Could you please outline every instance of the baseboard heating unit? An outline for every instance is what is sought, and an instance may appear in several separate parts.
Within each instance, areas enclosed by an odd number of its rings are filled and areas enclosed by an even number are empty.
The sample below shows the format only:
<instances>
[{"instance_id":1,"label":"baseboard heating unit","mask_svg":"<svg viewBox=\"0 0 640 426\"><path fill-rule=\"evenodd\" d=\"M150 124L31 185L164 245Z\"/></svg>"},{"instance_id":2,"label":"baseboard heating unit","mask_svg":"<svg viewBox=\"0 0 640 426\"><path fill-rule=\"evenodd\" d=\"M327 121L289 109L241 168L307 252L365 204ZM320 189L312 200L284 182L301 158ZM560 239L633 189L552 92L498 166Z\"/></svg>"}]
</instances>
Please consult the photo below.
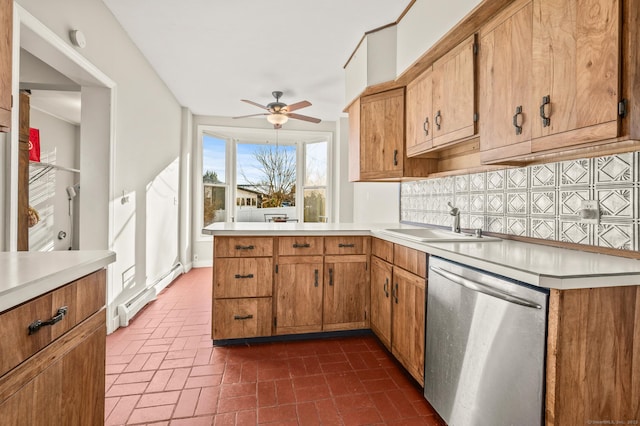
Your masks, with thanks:
<instances>
[{"instance_id":1,"label":"baseboard heating unit","mask_svg":"<svg viewBox=\"0 0 640 426\"><path fill-rule=\"evenodd\" d=\"M142 308L155 299L158 294L179 276L184 272L184 268L182 264L178 263L167 273L153 284L136 294L126 302L117 306L118 317L120 326L124 327L128 326L130 321Z\"/></svg>"}]
</instances>

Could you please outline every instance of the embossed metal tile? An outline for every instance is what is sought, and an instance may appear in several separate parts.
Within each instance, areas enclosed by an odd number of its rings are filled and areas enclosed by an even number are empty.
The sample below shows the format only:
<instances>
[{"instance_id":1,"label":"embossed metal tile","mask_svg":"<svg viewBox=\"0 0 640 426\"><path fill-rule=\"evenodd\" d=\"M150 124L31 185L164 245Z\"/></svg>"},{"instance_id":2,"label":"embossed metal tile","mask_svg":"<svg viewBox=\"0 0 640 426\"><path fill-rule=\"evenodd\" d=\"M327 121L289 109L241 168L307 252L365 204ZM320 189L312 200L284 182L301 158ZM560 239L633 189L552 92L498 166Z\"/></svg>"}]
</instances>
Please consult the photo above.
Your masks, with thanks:
<instances>
[{"instance_id":1,"label":"embossed metal tile","mask_svg":"<svg viewBox=\"0 0 640 426\"><path fill-rule=\"evenodd\" d=\"M578 215L580 210L582 201L590 199L590 191L587 189L582 189L578 190L564 191L560 191L560 215Z\"/></svg>"},{"instance_id":2,"label":"embossed metal tile","mask_svg":"<svg viewBox=\"0 0 640 426\"><path fill-rule=\"evenodd\" d=\"M591 163L589 159L568 161L560 163L560 186L579 185L588 185L590 182L590 175L591 177L590 169Z\"/></svg>"},{"instance_id":3,"label":"embossed metal tile","mask_svg":"<svg viewBox=\"0 0 640 426\"><path fill-rule=\"evenodd\" d=\"M601 157L596 159L596 184L611 183L631 182L634 175L633 153L627 153L610 156Z\"/></svg>"},{"instance_id":4,"label":"embossed metal tile","mask_svg":"<svg viewBox=\"0 0 640 426\"><path fill-rule=\"evenodd\" d=\"M556 170L559 163L553 163L549 164L536 165L531 166L531 185L533 188L540 187L545 187L556 186Z\"/></svg>"},{"instance_id":5,"label":"embossed metal tile","mask_svg":"<svg viewBox=\"0 0 640 426\"><path fill-rule=\"evenodd\" d=\"M486 189L489 191L500 190L504 190L505 184L505 170L499 170L497 171L493 171L487 172L486 177Z\"/></svg>"},{"instance_id":6,"label":"embossed metal tile","mask_svg":"<svg viewBox=\"0 0 640 426\"><path fill-rule=\"evenodd\" d=\"M528 185L527 177L529 168L517 168L513 169L507 169L507 189L527 189Z\"/></svg>"}]
</instances>

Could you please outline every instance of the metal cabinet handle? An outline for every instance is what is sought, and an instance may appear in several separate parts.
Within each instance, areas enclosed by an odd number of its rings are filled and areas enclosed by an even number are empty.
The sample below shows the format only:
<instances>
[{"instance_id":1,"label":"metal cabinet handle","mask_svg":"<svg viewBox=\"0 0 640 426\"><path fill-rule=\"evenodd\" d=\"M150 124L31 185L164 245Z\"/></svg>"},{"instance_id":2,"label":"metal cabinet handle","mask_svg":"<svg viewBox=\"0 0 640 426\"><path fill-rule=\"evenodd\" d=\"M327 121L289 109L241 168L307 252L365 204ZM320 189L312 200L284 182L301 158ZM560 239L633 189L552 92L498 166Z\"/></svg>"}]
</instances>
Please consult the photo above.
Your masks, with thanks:
<instances>
[{"instance_id":1,"label":"metal cabinet handle","mask_svg":"<svg viewBox=\"0 0 640 426\"><path fill-rule=\"evenodd\" d=\"M513 125L515 128L515 134L518 135L522 134L522 126L519 122L518 117L522 117L522 106L517 106L515 112L513 116Z\"/></svg>"},{"instance_id":2,"label":"metal cabinet handle","mask_svg":"<svg viewBox=\"0 0 640 426\"><path fill-rule=\"evenodd\" d=\"M427 136L429 135L429 117L426 117L424 122L423 123L423 129L426 137Z\"/></svg>"},{"instance_id":3,"label":"metal cabinet handle","mask_svg":"<svg viewBox=\"0 0 640 426\"><path fill-rule=\"evenodd\" d=\"M354 248L355 246L355 244L353 243L348 244L344 243L339 243L338 246L340 248Z\"/></svg>"},{"instance_id":4,"label":"metal cabinet handle","mask_svg":"<svg viewBox=\"0 0 640 426\"><path fill-rule=\"evenodd\" d=\"M319 273L318 269L315 269L314 272L314 286L317 287L319 286Z\"/></svg>"},{"instance_id":5,"label":"metal cabinet handle","mask_svg":"<svg viewBox=\"0 0 640 426\"><path fill-rule=\"evenodd\" d=\"M394 154L393 165L396 166L398 165L398 150L396 150L398 149L394 150Z\"/></svg>"},{"instance_id":6,"label":"metal cabinet handle","mask_svg":"<svg viewBox=\"0 0 640 426\"><path fill-rule=\"evenodd\" d=\"M310 244L309 243L301 244L295 243L291 246L294 248L309 248L310 246Z\"/></svg>"},{"instance_id":7,"label":"metal cabinet handle","mask_svg":"<svg viewBox=\"0 0 640 426\"><path fill-rule=\"evenodd\" d=\"M56 315L50 319L45 321L37 320L31 323L28 327L29 335L31 335L38 331L41 327L45 326L49 326L54 324L62 320L68 312L68 307L64 306L65 307L60 307L57 311Z\"/></svg>"},{"instance_id":8,"label":"metal cabinet handle","mask_svg":"<svg viewBox=\"0 0 640 426\"><path fill-rule=\"evenodd\" d=\"M235 278L237 279L241 279L254 278L254 274L249 274L245 275L235 274Z\"/></svg>"},{"instance_id":9,"label":"metal cabinet handle","mask_svg":"<svg viewBox=\"0 0 640 426\"><path fill-rule=\"evenodd\" d=\"M398 283L396 283L395 286L394 294L393 296L395 300L395 303L398 304Z\"/></svg>"},{"instance_id":10,"label":"metal cabinet handle","mask_svg":"<svg viewBox=\"0 0 640 426\"><path fill-rule=\"evenodd\" d=\"M237 250L253 250L255 247L252 245L244 246L240 245L236 245L235 248Z\"/></svg>"},{"instance_id":11,"label":"metal cabinet handle","mask_svg":"<svg viewBox=\"0 0 640 426\"><path fill-rule=\"evenodd\" d=\"M383 290L385 294L385 297L389 298L389 293L388 289L389 285L389 278L387 277L383 286Z\"/></svg>"},{"instance_id":12,"label":"metal cabinet handle","mask_svg":"<svg viewBox=\"0 0 640 426\"><path fill-rule=\"evenodd\" d=\"M329 285L332 286L333 286L333 269L331 268L329 268Z\"/></svg>"},{"instance_id":13,"label":"metal cabinet handle","mask_svg":"<svg viewBox=\"0 0 640 426\"><path fill-rule=\"evenodd\" d=\"M439 130L441 129L441 125L442 115L440 110L438 110L435 116L434 120L436 125L436 129Z\"/></svg>"},{"instance_id":14,"label":"metal cabinet handle","mask_svg":"<svg viewBox=\"0 0 640 426\"><path fill-rule=\"evenodd\" d=\"M550 126L550 116L546 115L545 106L549 104L549 110L550 108L550 95L549 95L542 97L542 103L540 106L540 116L542 119L543 127L547 127Z\"/></svg>"},{"instance_id":15,"label":"metal cabinet handle","mask_svg":"<svg viewBox=\"0 0 640 426\"><path fill-rule=\"evenodd\" d=\"M250 314L248 315L243 315L245 316L238 315L234 315L234 320L243 320L252 319L253 317L254 316Z\"/></svg>"}]
</instances>

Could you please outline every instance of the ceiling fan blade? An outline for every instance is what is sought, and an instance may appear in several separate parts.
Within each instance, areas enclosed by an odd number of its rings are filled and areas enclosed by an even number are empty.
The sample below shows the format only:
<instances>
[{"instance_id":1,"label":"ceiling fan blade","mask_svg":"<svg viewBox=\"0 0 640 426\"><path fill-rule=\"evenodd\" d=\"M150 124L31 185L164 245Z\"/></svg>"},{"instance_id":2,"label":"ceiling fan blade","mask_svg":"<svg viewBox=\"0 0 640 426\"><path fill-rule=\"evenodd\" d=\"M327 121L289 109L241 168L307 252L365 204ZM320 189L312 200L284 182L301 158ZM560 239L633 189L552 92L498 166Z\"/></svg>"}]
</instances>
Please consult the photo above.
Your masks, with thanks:
<instances>
[{"instance_id":1,"label":"ceiling fan blade","mask_svg":"<svg viewBox=\"0 0 640 426\"><path fill-rule=\"evenodd\" d=\"M316 123L320 123L321 121L320 119L303 115L294 113L288 113L290 114L286 114L291 118L306 121Z\"/></svg>"},{"instance_id":2,"label":"ceiling fan blade","mask_svg":"<svg viewBox=\"0 0 640 426\"><path fill-rule=\"evenodd\" d=\"M304 108L312 105L309 101L303 100L305 101L301 101L294 104L288 105L287 110L289 111L287 112L292 112L296 110Z\"/></svg>"},{"instance_id":3,"label":"ceiling fan blade","mask_svg":"<svg viewBox=\"0 0 640 426\"><path fill-rule=\"evenodd\" d=\"M245 102L263 109L268 110L268 108L267 107L252 101L244 99L241 99L241 101Z\"/></svg>"},{"instance_id":4,"label":"ceiling fan blade","mask_svg":"<svg viewBox=\"0 0 640 426\"><path fill-rule=\"evenodd\" d=\"M253 114L241 116L231 117L234 119L245 118L249 117L262 116L271 115L268 113L260 113L256 114Z\"/></svg>"}]
</instances>

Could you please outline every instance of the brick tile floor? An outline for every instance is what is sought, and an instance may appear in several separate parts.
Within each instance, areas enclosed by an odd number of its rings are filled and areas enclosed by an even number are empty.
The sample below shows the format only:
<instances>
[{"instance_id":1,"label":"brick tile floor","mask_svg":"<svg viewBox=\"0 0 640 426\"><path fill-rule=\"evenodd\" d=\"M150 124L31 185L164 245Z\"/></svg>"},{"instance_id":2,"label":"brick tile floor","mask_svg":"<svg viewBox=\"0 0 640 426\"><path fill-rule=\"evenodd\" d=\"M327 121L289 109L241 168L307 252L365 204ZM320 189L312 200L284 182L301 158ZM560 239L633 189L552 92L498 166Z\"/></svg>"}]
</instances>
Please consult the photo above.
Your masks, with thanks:
<instances>
[{"instance_id":1,"label":"brick tile floor","mask_svg":"<svg viewBox=\"0 0 640 426\"><path fill-rule=\"evenodd\" d=\"M415 425L440 426L444 424L422 396L420 388L399 366L374 336L369 336L221 347L213 347L211 339L211 268L198 268L182 276L166 289L125 328L121 328L107 337L106 396L105 425L248 425L263 424L286 425Z\"/></svg>"}]
</instances>

